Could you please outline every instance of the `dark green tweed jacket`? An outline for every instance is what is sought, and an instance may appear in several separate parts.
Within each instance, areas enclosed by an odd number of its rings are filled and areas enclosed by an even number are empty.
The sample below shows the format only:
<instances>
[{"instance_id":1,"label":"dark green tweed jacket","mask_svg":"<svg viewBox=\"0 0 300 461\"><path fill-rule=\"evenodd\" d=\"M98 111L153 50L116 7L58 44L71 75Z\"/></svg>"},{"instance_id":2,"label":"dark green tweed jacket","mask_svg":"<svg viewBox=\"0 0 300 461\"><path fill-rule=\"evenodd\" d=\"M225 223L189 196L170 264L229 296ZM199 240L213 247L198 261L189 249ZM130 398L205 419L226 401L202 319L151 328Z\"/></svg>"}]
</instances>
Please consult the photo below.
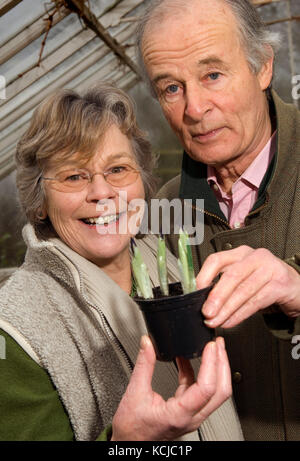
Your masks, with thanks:
<instances>
[{"instance_id":1,"label":"dark green tweed jacket","mask_svg":"<svg viewBox=\"0 0 300 461\"><path fill-rule=\"evenodd\" d=\"M289 263L300 273L300 112L292 105L286 104L272 91L273 100L270 104L270 110L276 114L277 128L277 152L261 184L258 199L245 221L245 227L238 229L231 229L220 209L217 201L206 180L206 166L193 160L185 154L183 155L182 174L169 182L159 191L158 198L204 199L204 240L202 244L193 247L194 262L197 272L209 254L243 245L248 245L254 248L267 248L275 255ZM218 333L224 336L232 370L234 395L244 434L246 440L300 440L300 361L292 357L292 337L300 333L300 318L293 321L280 312L273 313L271 309L256 314L238 326L230 329L219 329ZM177 255L177 236L172 234L166 237L170 248Z\"/></svg>"}]
</instances>

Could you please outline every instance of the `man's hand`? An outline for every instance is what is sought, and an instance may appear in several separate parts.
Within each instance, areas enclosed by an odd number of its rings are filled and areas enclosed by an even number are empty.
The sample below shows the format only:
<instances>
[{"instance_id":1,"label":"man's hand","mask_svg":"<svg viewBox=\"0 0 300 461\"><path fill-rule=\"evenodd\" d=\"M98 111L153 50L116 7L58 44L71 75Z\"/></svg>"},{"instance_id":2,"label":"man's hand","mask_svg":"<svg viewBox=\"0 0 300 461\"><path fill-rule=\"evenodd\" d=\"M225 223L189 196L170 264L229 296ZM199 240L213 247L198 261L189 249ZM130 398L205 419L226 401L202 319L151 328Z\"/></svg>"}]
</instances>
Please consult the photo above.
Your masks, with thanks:
<instances>
[{"instance_id":1,"label":"man's hand","mask_svg":"<svg viewBox=\"0 0 300 461\"><path fill-rule=\"evenodd\" d=\"M287 315L294 318L300 315L300 277L296 270L275 256L269 251L265 249L253 249L247 246L241 246L235 249L216 253L209 256L204 263L197 277L197 285L199 289L210 285L215 277L222 274L209 296L203 307L202 311L206 319L206 324L213 328L220 326L226 328L235 326L258 311L275 304L279 305L280 309Z\"/></svg>"},{"instance_id":2,"label":"man's hand","mask_svg":"<svg viewBox=\"0 0 300 461\"><path fill-rule=\"evenodd\" d=\"M203 351L202 360L196 382L192 368L188 360L180 358L177 362L179 373L179 385L175 395L166 401L158 394L152 390L151 383L156 359L154 349L149 338L144 336L141 342L141 347L130 382L113 419L112 441L124 441L128 440L147 441L163 441L174 440L182 435L196 430L206 418L226 400L230 397L232 392L231 385L231 375L223 338L217 338L216 342L209 342Z\"/></svg>"}]
</instances>

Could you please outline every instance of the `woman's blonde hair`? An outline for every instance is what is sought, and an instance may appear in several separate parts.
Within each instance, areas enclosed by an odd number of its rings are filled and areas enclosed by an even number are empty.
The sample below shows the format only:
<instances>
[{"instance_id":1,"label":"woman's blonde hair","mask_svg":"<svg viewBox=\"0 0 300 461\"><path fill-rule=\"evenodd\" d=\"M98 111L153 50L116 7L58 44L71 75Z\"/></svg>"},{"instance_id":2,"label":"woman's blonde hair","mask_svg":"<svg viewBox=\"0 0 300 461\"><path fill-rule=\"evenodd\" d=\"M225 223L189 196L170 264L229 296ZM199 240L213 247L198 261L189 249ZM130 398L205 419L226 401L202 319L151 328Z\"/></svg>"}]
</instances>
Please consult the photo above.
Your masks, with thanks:
<instances>
[{"instance_id":1,"label":"woman's blonde hair","mask_svg":"<svg viewBox=\"0 0 300 461\"><path fill-rule=\"evenodd\" d=\"M50 162L60 164L72 157L78 159L82 162L88 161L95 153L98 145L106 131L112 124L116 124L131 142L136 162L140 169L145 191L146 200L150 199L154 194L156 182L152 172L155 165L155 160L151 151L151 146L144 133L137 126L134 103L123 91L108 83L102 83L80 95L74 91L66 89L58 90L43 101L34 112L29 128L18 143L16 153L17 179L17 185L21 207L30 223L34 225L37 231L47 224L47 220L42 219L41 212L44 207L45 196L41 179L43 172Z\"/></svg>"}]
</instances>

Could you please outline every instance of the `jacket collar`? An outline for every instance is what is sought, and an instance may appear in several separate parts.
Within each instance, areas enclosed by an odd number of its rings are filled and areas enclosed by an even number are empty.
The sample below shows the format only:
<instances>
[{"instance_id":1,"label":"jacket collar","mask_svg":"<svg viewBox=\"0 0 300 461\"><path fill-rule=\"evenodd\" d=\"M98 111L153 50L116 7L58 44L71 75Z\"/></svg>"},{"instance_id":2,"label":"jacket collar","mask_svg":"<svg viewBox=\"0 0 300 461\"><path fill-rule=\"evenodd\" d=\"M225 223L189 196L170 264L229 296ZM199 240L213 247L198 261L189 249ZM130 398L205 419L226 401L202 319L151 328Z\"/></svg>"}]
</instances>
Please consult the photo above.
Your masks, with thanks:
<instances>
[{"instance_id":1,"label":"jacket collar","mask_svg":"<svg viewBox=\"0 0 300 461\"><path fill-rule=\"evenodd\" d=\"M252 213L265 203L267 194L274 188L284 163L291 141L295 135L292 124L287 121L290 119L290 109L294 107L289 104L285 104L273 90L270 102L270 113L275 115L277 125L276 144L277 148L275 154L263 179L259 188L257 200L252 209ZM207 166L194 160L184 151L183 155L181 179L179 197L183 199L190 199L195 200L200 198L204 199L205 211L214 214L223 220L227 221L219 206L218 202L213 192L207 182ZM287 116L287 108L289 112L289 116ZM294 108L295 113L298 111Z\"/></svg>"},{"instance_id":2,"label":"jacket collar","mask_svg":"<svg viewBox=\"0 0 300 461\"><path fill-rule=\"evenodd\" d=\"M223 220L227 220L220 208L215 195L207 183L207 166L200 162L193 160L184 150L182 165L181 181L179 195L180 199L190 199L195 200L200 198L204 200L204 204L205 210L216 215Z\"/></svg>"}]
</instances>

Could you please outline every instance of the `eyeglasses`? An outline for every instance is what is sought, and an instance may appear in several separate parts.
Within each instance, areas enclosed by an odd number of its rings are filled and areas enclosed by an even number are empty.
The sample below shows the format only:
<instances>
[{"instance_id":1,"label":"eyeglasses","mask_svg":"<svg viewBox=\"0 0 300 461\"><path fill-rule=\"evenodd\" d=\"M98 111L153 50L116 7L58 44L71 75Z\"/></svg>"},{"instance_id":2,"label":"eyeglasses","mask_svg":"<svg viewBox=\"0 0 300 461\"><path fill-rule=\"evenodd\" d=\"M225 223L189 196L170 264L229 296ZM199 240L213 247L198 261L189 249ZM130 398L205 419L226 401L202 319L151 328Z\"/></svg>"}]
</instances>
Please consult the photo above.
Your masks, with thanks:
<instances>
[{"instance_id":1,"label":"eyeglasses","mask_svg":"<svg viewBox=\"0 0 300 461\"><path fill-rule=\"evenodd\" d=\"M82 169L72 169L59 172L54 178L46 177L40 177L44 180L53 181L53 186L58 190L64 192L76 192L84 190L92 180L95 175L102 175L108 184L114 187L125 187L134 183L137 179L140 173L138 170L129 165L120 165L110 168L108 171L91 174L88 170Z\"/></svg>"}]
</instances>

